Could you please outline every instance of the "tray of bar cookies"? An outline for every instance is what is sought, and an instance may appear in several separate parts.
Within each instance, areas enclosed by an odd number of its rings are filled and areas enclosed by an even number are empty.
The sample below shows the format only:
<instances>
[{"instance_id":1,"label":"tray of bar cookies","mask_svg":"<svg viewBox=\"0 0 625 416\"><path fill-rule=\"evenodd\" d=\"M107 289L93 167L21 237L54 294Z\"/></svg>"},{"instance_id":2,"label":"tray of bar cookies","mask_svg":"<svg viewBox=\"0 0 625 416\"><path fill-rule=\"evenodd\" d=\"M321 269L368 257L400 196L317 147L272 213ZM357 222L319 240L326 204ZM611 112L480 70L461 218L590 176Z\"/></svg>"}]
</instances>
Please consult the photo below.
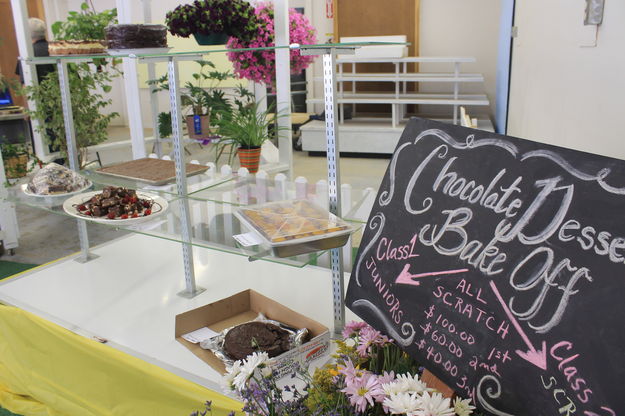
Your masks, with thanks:
<instances>
[{"instance_id":1,"label":"tray of bar cookies","mask_svg":"<svg viewBox=\"0 0 625 416\"><path fill-rule=\"evenodd\" d=\"M298 200L273 202L264 204L239 208L235 214L242 224L256 233L270 246L274 256L281 257L288 257L306 253L340 247L346 243L353 228L346 222L310 201L302 199Z\"/></svg>"}]
</instances>

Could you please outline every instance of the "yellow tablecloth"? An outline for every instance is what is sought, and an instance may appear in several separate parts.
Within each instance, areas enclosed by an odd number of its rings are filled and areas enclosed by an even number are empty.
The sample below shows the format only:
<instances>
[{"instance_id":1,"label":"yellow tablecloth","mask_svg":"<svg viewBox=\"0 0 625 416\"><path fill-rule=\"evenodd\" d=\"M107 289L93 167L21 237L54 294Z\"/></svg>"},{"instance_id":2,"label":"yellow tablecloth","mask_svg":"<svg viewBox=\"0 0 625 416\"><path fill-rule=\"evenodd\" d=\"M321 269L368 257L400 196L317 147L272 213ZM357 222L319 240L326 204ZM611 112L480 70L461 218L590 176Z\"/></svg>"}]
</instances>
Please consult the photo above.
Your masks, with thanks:
<instances>
[{"instance_id":1,"label":"yellow tablecloth","mask_svg":"<svg viewBox=\"0 0 625 416\"><path fill-rule=\"evenodd\" d=\"M232 410L240 411L242 403L188 381L161 368L98 342L85 338L32 314L14 307L0 305L0 406L19 414L27 416L79 416L102 415L153 416L187 416L195 410L203 410L203 402L212 400L213 416L225 415Z\"/></svg>"}]
</instances>

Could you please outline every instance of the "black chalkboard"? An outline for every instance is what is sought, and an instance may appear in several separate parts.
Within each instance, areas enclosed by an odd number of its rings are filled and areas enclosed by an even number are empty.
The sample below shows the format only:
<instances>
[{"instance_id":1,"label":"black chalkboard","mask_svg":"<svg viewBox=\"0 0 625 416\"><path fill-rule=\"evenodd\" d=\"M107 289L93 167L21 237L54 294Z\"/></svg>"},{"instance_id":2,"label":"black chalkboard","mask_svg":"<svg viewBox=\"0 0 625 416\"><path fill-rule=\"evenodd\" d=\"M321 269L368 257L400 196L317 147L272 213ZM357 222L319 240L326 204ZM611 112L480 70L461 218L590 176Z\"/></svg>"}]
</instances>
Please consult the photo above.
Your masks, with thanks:
<instances>
[{"instance_id":1,"label":"black chalkboard","mask_svg":"<svg viewBox=\"0 0 625 416\"><path fill-rule=\"evenodd\" d=\"M367 322L396 339L399 344L462 397L471 397L484 413L496 415L569 415L602 416L625 415L625 173L624 161L422 119L412 119L405 129L392 158L365 229L347 293L347 306Z\"/></svg>"}]
</instances>

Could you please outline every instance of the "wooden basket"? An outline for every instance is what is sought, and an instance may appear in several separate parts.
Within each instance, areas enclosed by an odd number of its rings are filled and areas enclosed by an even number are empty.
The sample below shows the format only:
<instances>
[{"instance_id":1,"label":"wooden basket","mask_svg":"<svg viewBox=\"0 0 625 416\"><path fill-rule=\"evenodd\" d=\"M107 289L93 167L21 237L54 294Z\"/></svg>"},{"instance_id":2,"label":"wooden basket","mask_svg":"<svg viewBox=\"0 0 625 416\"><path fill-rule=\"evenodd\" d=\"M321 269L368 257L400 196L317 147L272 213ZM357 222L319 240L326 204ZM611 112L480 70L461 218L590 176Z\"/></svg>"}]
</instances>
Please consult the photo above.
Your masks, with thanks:
<instances>
[{"instance_id":1,"label":"wooden basket","mask_svg":"<svg viewBox=\"0 0 625 416\"><path fill-rule=\"evenodd\" d=\"M27 154L22 154L22 155L11 157L3 161L4 163L5 171L7 179L13 179L20 178L26 176L28 169L28 163L29 159Z\"/></svg>"}]
</instances>

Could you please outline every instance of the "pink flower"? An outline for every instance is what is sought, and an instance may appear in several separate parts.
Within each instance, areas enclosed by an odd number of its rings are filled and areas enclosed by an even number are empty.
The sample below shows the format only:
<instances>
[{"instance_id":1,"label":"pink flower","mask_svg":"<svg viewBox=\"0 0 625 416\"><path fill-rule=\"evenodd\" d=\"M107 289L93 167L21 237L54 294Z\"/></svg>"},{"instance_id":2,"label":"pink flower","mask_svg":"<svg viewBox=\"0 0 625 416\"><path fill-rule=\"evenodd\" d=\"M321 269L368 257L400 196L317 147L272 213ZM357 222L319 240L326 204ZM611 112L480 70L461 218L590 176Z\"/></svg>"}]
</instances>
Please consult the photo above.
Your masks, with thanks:
<instances>
[{"instance_id":1,"label":"pink flower","mask_svg":"<svg viewBox=\"0 0 625 416\"><path fill-rule=\"evenodd\" d=\"M376 376L370 373L354 379L350 382L346 382L346 387L341 390L349 399L351 404L358 412L363 413L368 405L373 406L375 401L383 401L384 397L384 392Z\"/></svg>"},{"instance_id":2,"label":"pink flower","mask_svg":"<svg viewBox=\"0 0 625 416\"><path fill-rule=\"evenodd\" d=\"M362 322L352 321L348 323L347 323L342 332L342 337L346 338L350 337L352 334L357 333L362 329L368 326L365 322Z\"/></svg>"},{"instance_id":3,"label":"pink flower","mask_svg":"<svg viewBox=\"0 0 625 416\"><path fill-rule=\"evenodd\" d=\"M388 372L384 371L383 374L378 376L378 380L381 385L383 384L387 384L393 381L395 381L395 375L394 371Z\"/></svg>"},{"instance_id":4,"label":"pink flower","mask_svg":"<svg viewBox=\"0 0 625 416\"><path fill-rule=\"evenodd\" d=\"M227 57L233 64L235 74L240 78L245 78L256 82L260 82L273 86L275 75L275 54L274 50L264 51L248 51L238 52L228 52ZM273 4L269 3L259 3L255 9L258 25L254 39L247 42L231 37L227 44L228 49L257 48L274 46ZM291 43L306 44L316 44L315 30L305 16L297 12L293 9L289 9L289 35ZM315 56L302 56L298 50L290 50L290 63L291 73L296 74L301 72L314 60Z\"/></svg>"},{"instance_id":5,"label":"pink flower","mask_svg":"<svg viewBox=\"0 0 625 416\"><path fill-rule=\"evenodd\" d=\"M339 367L339 373L345 376L346 383L352 383L355 379L360 378L366 373L366 370L362 370L354 367L353 363L352 363L351 359L347 359L345 363L345 367L343 368Z\"/></svg>"},{"instance_id":6,"label":"pink flower","mask_svg":"<svg viewBox=\"0 0 625 416\"><path fill-rule=\"evenodd\" d=\"M370 354L372 345L377 345L382 346L390 342L390 339L371 327L367 326L360 331L359 336L359 344L356 350L361 357L367 357L368 354Z\"/></svg>"}]
</instances>

